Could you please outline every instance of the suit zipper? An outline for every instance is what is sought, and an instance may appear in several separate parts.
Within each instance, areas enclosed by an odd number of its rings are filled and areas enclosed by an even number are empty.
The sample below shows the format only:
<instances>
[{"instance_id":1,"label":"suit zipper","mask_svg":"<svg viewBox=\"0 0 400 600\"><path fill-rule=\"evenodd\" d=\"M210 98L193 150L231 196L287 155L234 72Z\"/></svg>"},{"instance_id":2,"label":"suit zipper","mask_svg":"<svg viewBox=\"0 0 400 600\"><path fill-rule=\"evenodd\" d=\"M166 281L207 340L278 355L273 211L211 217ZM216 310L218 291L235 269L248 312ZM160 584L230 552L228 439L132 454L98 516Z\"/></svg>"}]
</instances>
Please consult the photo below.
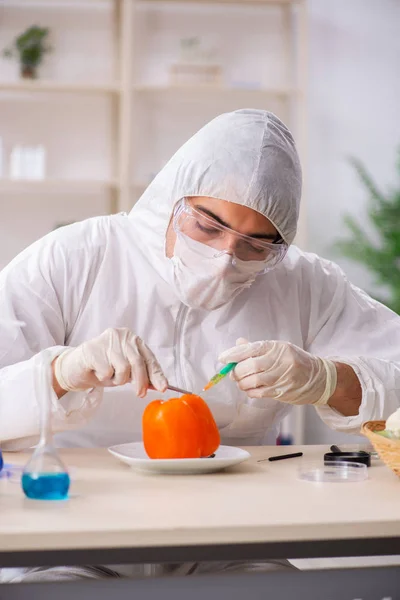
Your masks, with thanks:
<instances>
[{"instance_id":1,"label":"suit zipper","mask_svg":"<svg viewBox=\"0 0 400 600\"><path fill-rule=\"evenodd\" d=\"M185 389L187 389L187 383L184 374L183 361L184 357L183 332L183 327L188 310L189 309L185 305L181 304L178 311L175 327L174 343L175 365L175 371L176 385Z\"/></svg>"}]
</instances>

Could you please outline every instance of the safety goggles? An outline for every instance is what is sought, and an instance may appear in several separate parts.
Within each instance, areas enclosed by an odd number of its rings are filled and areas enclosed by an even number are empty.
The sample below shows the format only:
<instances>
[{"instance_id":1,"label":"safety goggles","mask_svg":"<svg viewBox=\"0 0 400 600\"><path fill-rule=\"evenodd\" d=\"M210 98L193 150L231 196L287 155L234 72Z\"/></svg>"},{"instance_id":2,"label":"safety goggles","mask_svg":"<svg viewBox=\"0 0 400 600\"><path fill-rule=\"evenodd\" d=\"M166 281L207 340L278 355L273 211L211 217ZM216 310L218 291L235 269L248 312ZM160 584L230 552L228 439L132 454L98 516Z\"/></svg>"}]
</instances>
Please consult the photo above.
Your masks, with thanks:
<instances>
[{"instance_id":1,"label":"safety goggles","mask_svg":"<svg viewBox=\"0 0 400 600\"><path fill-rule=\"evenodd\" d=\"M216 249L216 256L223 253L234 254L237 259L244 261L258 261L264 264L265 268L269 270L281 262L287 253L288 247L285 242L273 243L239 233L225 226L191 206L185 197L176 205L173 218L173 225L176 233L185 235L191 239Z\"/></svg>"}]
</instances>

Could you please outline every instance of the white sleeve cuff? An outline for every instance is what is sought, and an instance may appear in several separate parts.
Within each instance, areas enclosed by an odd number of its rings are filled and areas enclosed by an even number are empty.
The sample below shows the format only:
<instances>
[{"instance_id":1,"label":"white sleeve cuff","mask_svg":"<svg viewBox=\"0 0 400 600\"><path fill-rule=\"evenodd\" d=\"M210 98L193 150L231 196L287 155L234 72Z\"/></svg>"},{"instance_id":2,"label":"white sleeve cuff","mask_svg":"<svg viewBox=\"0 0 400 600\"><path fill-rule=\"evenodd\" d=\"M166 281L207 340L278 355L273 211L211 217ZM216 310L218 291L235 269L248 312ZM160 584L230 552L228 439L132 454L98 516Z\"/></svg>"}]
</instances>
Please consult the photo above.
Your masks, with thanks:
<instances>
[{"instance_id":1,"label":"white sleeve cuff","mask_svg":"<svg viewBox=\"0 0 400 600\"><path fill-rule=\"evenodd\" d=\"M335 409L327 405L315 408L321 419L332 429L349 433L359 434L362 424L369 420L373 420L374 416L377 394L375 383L367 367L360 358L347 358L335 357L330 359L332 360L346 364L352 367L359 379L362 391L362 399L358 414L348 417L343 415Z\"/></svg>"},{"instance_id":2,"label":"white sleeve cuff","mask_svg":"<svg viewBox=\"0 0 400 600\"><path fill-rule=\"evenodd\" d=\"M47 366L50 370L50 363L66 348L62 346L55 346L42 351L29 359L0 369L0 444L6 449L19 449L31 446L37 442L40 429L40 401L48 390L43 390L44 381L37 379L36 370L37 366ZM102 400L103 390L98 389L81 392L75 392L67 393L60 401L55 393L51 388L50 395L52 431L57 432L74 428L86 422Z\"/></svg>"},{"instance_id":3,"label":"white sleeve cuff","mask_svg":"<svg viewBox=\"0 0 400 600\"><path fill-rule=\"evenodd\" d=\"M62 430L72 426L83 424L99 405L102 399L103 393L103 388L96 388L94 389L76 392L68 392L59 400L53 389L51 394L53 429L55 431ZM68 348L63 346L56 346L47 349L37 355L37 359L44 361L48 364Z\"/></svg>"}]
</instances>

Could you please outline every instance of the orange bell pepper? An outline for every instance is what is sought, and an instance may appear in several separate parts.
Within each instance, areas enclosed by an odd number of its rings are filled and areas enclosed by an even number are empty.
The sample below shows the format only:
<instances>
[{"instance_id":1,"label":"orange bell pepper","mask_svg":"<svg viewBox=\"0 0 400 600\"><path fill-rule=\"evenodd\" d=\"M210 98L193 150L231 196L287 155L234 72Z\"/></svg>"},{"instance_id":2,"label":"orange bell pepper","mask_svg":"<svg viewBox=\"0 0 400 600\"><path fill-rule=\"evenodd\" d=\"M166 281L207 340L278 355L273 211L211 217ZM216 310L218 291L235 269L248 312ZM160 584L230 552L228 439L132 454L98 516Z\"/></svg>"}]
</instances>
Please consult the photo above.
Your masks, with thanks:
<instances>
[{"instance_id":1,"label":"orange bell pepper","mask_svg":"<svg viewBox=\"0 0 400 600\"><path fill-rule=\"evenodd\" d=\"M155 459L201 458L209 456L215 452L220 444L220 435L216 423L208 406L201 397L188 394L178 398L173 398L167 401L157 400L150 403L145 409L142 422L144 447L149 457Z\"/></svg>"}]
</instances>

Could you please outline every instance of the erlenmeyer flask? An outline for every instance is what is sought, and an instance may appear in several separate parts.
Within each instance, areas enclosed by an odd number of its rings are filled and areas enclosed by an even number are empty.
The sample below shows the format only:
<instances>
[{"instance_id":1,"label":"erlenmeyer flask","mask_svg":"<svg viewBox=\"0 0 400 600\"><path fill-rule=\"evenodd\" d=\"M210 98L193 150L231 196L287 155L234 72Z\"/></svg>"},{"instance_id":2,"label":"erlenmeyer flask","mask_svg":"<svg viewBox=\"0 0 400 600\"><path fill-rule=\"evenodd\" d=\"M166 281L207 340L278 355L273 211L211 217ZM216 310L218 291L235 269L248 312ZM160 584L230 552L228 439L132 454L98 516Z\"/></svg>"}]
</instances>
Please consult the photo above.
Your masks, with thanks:
<instances>
[{"instance_id":1,"label":"erlenmeyer flask","mask_svg":"<svg viewBox=\"0 0 400 600\"><path fill-rule=\"evenodd\" d=\"M51 427L51 386L52 382L51 367L51 355L48 363L42 359L35 369L35 380L36 396L39 402L40 424L40 439L38 444L23 471L21 483L23 491L28 498L40 500L61 500L67 498L70 484L70 478L67 470L61 460L53 443Z\"/></svg>"}]
</instances>

